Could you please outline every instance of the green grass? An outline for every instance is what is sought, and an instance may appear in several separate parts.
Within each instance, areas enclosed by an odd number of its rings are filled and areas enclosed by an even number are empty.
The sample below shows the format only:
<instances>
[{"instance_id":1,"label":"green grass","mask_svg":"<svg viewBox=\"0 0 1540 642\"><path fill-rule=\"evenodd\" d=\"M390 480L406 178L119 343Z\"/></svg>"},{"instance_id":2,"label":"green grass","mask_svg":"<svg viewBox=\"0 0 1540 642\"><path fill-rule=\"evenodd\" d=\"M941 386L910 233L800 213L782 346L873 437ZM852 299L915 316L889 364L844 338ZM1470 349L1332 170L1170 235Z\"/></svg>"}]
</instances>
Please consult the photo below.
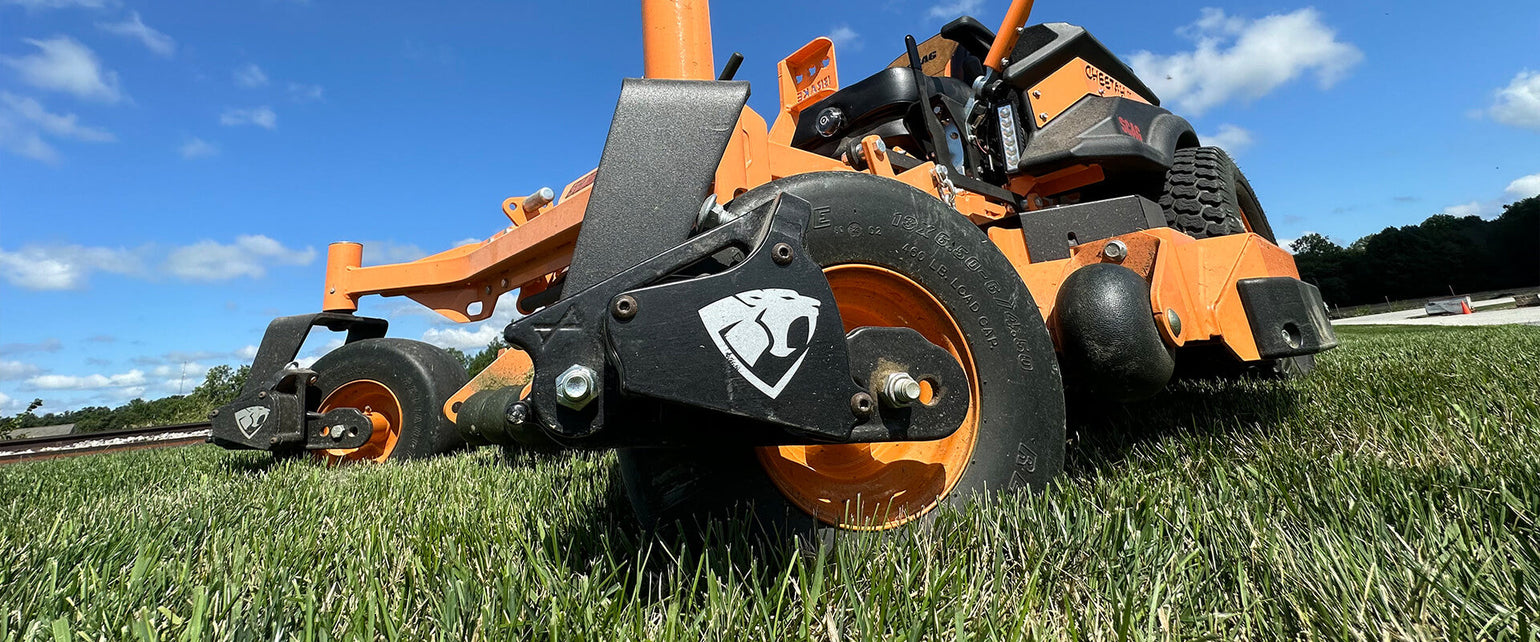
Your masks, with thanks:
<instances>
[{"instance_id":1,"label":"green grass","mask_svg":"<svg viewBox=\"0 0 1540 642\"><path fill-rule=\"evenodd\" d=\"M856 535L819 548L755 543L742 522L718 522L700 539L638 534L609 454L503 458L489 450L422 463L329 470L206 447L89 457L0 468L0 640L19 639L795 639L1368 639L1533 640L1540 620L1540 400L1540 328L1499 328L1343 328L1343 347L1323 357L1315 375L1301 382L1184 382L1155 400L1096 418L1073 418L1068 471L1055 490L942 512L935 520L896 533Z\"/></svg>"}]
</instances>

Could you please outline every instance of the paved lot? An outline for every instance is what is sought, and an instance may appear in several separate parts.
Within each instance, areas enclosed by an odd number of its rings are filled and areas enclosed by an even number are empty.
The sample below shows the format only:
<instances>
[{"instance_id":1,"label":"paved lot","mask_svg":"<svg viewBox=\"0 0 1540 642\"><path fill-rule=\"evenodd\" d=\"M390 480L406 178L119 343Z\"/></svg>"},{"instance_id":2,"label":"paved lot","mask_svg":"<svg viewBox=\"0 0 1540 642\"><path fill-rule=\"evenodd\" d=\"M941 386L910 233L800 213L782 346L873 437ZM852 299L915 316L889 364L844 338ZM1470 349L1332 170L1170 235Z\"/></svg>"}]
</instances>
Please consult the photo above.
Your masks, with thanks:
<instances>
[{"instance_id":1,"label":"paved lot","mask_svg":"<svg viewBox=\"0 0 1540 642\"><path fill-rule=\"evenodd\" d=\"M1368 315L1332 321L1333 325L1387 325L1483 326L1511 324L1540 325L1540 307L1519 308L1500 310L1483 310L1491 307L1514 302L1512 297L1477 302L1473 305L1475 313L1467 315L1448 315L1428 317L1422 309Z\"/></svg>"}]
</instances>

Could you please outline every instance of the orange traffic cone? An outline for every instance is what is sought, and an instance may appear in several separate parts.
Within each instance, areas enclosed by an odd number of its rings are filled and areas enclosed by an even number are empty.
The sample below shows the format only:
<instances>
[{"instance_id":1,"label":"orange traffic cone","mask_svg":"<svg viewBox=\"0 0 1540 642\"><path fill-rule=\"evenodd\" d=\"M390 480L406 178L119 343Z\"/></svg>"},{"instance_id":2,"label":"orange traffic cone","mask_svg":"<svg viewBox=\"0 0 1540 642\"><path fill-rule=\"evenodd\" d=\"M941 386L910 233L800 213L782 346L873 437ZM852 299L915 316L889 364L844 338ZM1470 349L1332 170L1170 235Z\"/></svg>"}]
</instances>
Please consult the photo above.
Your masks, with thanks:
<instances>
[{"instance_id":1,"label":"orange traffic cone","mask_svg":"<svg viewBox=\"0 0 1540 642\"><path fill-rule=\"evenodd\" d=\"M1461 303L1461 314L1473 314L1473 311L1468 301L1462 298Z\"/></svg>"}]
</instances>

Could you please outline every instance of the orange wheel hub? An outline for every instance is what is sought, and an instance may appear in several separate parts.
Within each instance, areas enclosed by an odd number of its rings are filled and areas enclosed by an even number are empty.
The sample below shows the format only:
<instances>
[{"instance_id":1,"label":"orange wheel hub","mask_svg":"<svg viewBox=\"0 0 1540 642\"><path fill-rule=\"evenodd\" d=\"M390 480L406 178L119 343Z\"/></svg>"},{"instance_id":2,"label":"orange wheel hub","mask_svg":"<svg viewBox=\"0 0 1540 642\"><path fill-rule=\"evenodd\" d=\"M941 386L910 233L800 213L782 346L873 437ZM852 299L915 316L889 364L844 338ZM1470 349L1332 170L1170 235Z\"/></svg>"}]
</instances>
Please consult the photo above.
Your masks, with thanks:
<instances>
[{"instance_id":1,"label":"orange wheel hub","mask_svg":"<svg viewBox=\"0 0 1540 642\"><path fill-rule=\"evenodd\" d=\"M317 455L330 463L338 463L348 461L385 461L394 450L400 437L403 413L399 399L384 385L374 380L356 380L343 385L326 396L321 403L319 412L324 413L341 408L354 408L360 410L372 421L371 439L362 446L352 449L330 449L317 451Z\"/></svg>"},{"instance_id":2,"label":"orange wheel hub","mask_svg":"<svg viewBox=\"0 0 1540 642\"><path fill-rule=\"evenodd\" d=\"M959 360L968 379L969 409L962 426L950 437L933 441L758 448L758 457L770 478L788 500L825 523L848 529L879 530L900 526L932 510L953 488L971 461L977 438L979 395L976 368L961 329L940 302L914 280L886 268L864 264L844 264L825 268L846 332L861 326L908 327L918 331L929 341L948 350ZM923 391L921 400L928 400L929 390Z\"/></svg>"}]
</instances>

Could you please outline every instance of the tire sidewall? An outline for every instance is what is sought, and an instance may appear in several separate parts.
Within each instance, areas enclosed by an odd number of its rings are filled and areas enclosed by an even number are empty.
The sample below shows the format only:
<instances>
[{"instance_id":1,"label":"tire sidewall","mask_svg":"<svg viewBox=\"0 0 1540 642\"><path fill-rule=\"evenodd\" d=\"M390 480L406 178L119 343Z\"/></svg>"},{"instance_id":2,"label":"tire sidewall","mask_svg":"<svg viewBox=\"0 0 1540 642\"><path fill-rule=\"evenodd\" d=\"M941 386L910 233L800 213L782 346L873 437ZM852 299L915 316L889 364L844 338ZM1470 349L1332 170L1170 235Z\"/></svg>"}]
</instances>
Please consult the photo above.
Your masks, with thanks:
<instances>
[{"instance_id":1,"label":"tire sidewall","mask_svg":"<svg viewBox=\"0 0 1540 642\"><path fill-rule=\"evenodd\" d=\"M463 446L464 442L454 425L443 415L442 405L469 380L464 369L442 349L420 342L393 338L364 339L344 345L321 357L313 367L317 374L317 386L321 400L347 383L360 380L373 380L385 386L395 395L401 406L402 424L398 441L388 460L417 459L451 451Z\"/></svg>"},{"instance_id":2,"label":"tire sidewall","mask_svg":"<svg viewBox=\"0 0 1540 642\"><path fill-rule=\"evenodd\" d=\"M979 228L932 196L896 181L853 172L828 172L794 176L756 188L731 202L728 209L739 214L764 204L783 192L806 199L814 210L804 242L813 259L824 267L855 262L886 267L915 281L936 297L957 323L967 341L978 373L980 398L978 435L970 462L945 502L963 502L975 494L1014 488L1042 488L1062 469L1065 443L1064 400L1058 365L1050 338L1034 300L1013 267ZM760 518L788 515L782 526L812 526L812 517L791 505L774 486L749 448L728 457L706 458L732 462L724 480L713 482L698 458L690 465L705 477L650 465L669 456L653 449L622 452L623 469L632 498L644 523L677 517L672 510L657 510L647 474L671 477L655 481L675 486L663 490L683 500L678 484L730 484L742 487L737 497L701 496L706 502L752 501ZM691 501L680 501L676 505L695 513Z\"/></svg>"}]
</instances>

